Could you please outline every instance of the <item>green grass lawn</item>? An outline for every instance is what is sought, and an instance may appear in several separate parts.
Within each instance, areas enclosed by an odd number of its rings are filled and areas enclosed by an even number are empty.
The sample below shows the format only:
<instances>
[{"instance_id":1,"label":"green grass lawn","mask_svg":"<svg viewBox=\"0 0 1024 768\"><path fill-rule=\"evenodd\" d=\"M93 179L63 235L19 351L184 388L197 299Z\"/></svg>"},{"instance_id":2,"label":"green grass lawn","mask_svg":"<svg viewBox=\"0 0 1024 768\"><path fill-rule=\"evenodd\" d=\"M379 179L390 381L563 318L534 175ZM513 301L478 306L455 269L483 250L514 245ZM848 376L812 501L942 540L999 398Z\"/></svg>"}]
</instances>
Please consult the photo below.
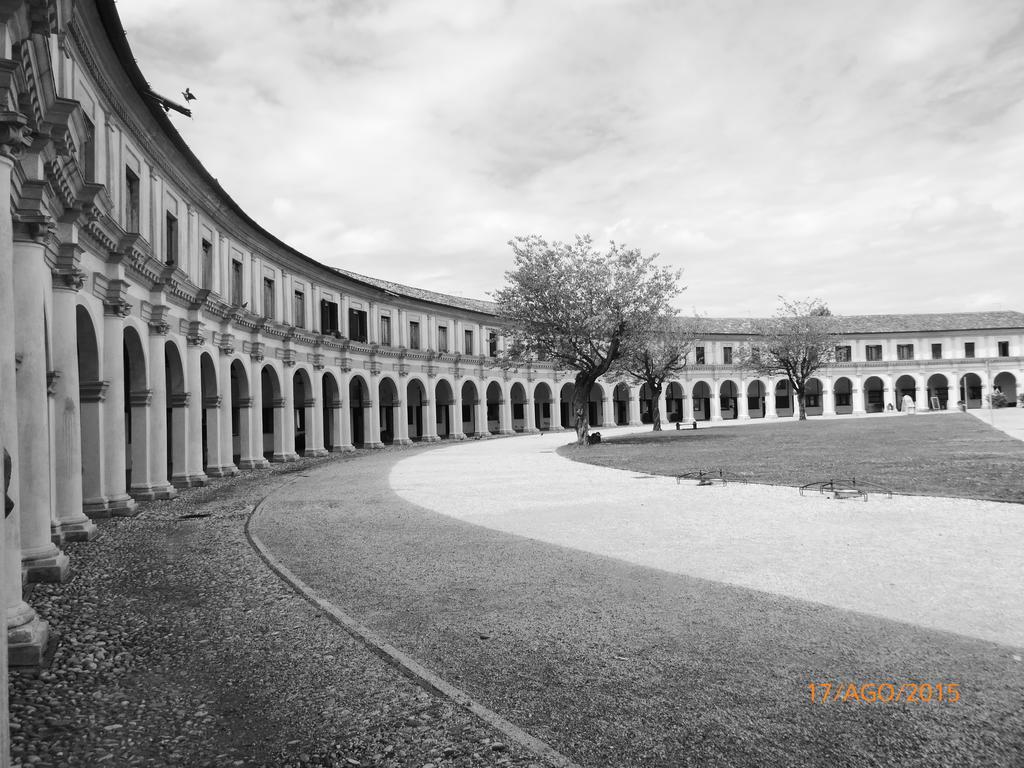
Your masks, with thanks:
<instances>
[{"instance_id":1,"label":"green grass lawn","mask_svg":"<svg viewBox=\"0 0 1024 768\"><path fill-rule=\"evenodd\" d=\"M593 464L655 474L677 475L700 468L722 468L728 476L752 482L797 486L824 479L855 479L878 484L897 493L975 498L1024 503L1024 444L966 414L953 414L796 421L790 420L739 427L705 427L694 430L666 430L613 438L585 449L569 445L558 450L566 457Z\"/></svg>"}]
</instances>

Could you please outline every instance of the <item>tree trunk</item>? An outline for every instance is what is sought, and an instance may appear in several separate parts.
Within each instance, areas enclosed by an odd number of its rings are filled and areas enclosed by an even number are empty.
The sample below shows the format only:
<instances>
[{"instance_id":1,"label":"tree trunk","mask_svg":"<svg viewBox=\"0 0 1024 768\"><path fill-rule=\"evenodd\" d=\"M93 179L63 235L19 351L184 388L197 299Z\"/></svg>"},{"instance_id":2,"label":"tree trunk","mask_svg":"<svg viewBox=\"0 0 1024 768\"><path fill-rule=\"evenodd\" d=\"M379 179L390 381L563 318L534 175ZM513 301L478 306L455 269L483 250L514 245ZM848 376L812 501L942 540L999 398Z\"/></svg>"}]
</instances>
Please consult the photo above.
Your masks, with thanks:
<instances>
[{"instance_id":1,"label":"tree trunk","mask_svg":"<svg viewBox=\"0 0 1024 768\"><path fill-rule=\"evenodd\" d=\"M798 407L799 420L806 420L805 397L803 390L798 390L796 394L797 399Z\"/></svg>"},{"instance_id":2,"label":"tree trunk","mask_svg":"<svg viewBox=\"0 0 1024 768\"><path fill-rule=\"evenodd\" d=\"M577 436L577 444L583 446L589 445L588 441L589 431L589 395L597 376L587 376L581 373L577 375L574 383L573 398L572 402L574 423Z\"/></svg>"},{"instance_id":3,"label":"tree trunk","mask_svg":"<svg viewBox=\"0 0 1024 768\"><path fill-rule=\"evenodd\" d=\"M660 384L656 386L647 381L648 386L652 392L652 402L651 413L652 417L653 431L662 431L660 408L660 400L662 389Z\"/></svg>"}]
</instances>

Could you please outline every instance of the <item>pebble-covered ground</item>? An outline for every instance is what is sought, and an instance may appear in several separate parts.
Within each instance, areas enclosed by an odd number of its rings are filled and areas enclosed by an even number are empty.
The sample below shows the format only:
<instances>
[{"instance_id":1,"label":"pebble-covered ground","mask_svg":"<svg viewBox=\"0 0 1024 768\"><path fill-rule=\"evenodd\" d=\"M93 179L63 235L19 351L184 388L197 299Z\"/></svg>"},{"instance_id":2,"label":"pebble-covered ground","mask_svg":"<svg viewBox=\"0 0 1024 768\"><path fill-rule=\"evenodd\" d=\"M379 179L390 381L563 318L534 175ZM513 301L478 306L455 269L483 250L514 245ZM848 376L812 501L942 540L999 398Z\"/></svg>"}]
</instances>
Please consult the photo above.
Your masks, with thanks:
<instances>
[{"instance_id":1,"label":"pebble-covered ground","mask_svg":"<svg viewBox=\"0 0 1024 768\"><path fill-rule=\"evenodd\" d=\"M421 689L352 638L279 580L253 551L244 535L244 523L257 501L296 473L331 462L348 469L359 457L310 459L212 482L208 487L183 491L177 499L143 503L138 517L100 521L97 541L67 545L74 576L64 585L35 585L28 599L60 639L51 666L37 674L11 672L12 765L51 768L66 766L248 766L300 767L413 766L420 768L541 765L538 759L503 741L501 734L447 701Z\"/></svg>"}]
</instances>

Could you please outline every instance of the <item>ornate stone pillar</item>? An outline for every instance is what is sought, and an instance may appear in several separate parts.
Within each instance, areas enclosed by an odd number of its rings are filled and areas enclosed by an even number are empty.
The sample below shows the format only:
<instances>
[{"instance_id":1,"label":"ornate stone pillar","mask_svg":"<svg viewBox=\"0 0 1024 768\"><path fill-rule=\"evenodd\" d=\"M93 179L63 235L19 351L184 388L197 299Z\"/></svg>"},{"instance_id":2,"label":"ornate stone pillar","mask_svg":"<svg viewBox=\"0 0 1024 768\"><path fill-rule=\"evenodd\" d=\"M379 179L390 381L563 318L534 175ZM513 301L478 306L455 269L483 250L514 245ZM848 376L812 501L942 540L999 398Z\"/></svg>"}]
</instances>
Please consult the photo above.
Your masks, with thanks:
<instances>
[{"instance_id":1,"label":"ornate stone pillar","mask_svg":"<svg viewBox=\"0 0 1024 768\"><path fill-rule=\"evenodd\" d=\"M409 402L408 395L408 387L404 385L404 380L396 384L396 389L398 401L397 404L392 405L393 411L393 421L394 425L393 444L400 445L407 445L412 443L409 437L408 420L408 406Z\"/></svg>"},{"instance_id":2,"label":"ornate stone pillar","mask_svg":"<svg viewBox=\"0 0 1024 768\"><path fill-rule=\"evenodd\" d=\"M231 371L234 350L232 337L227 336L219 347L219 404L215 418L218 429L217 448L216 456L208 456L208 474L221 477L234 475L239 472L234 463L233 397ZM214 426L208 412L207 430L209 435ZM241 422L241 410L238 418ZM241 423L239 431L241 437Z\"/></svg>"},{"instance_id":3,"label":"ornate stone pillar","mask_svg":"<svg viewBox=\"0 0 1024 768\"><path fill-rule=\"evenodd\" d=\"M44 307L49 280L45 257L45 243L49 239L50 225L46 222L22 230L14 244L13 272L15 349L18 356L16 401L18 458L23 471L19 471L18 509L21 531L21 558L25 578L30 582L64 582L68 575L68 560L51 539L52 501L50 481L49 414Z\"/></svg>"},{"instance_id":4,"label":"ornate stone pillar","mask_svg":"<svg viewBox=\"0 0 1024 768\"><path fill-rule=\"evenodd\" d=\"M364 446L368 448L383 448L384 444L381 439L381 427L379 401L374 399L371 395L363 405ZM379 385L379 380L375 377L371 379L371 384L376 384L377 397L380 398Z\"/></svg>"},{"instance_id":5,"label":"ornate stone pillar","mask_svg":"<svg viewBox=\"0 0 1024 768\"><path fill-rule=\"evenodd\" d=\"M294 461L299 459L295 449L294 384L294 375L290 366L286 365L282 377L282 397L279 403L274 403L275 413L275 440L274 453L271 460L275 462Z\"/></svg>"},{"instance_id":6,"label":"ornate stone pillar","mask_svg":"<svg viewBox=\"0 0 1024 768\"><path fill-rule=\"evenodd\" d=\"M421 402L421 420L423 424L423 431L422 440L425 442L436 442L440 440L437 429L437 413L435 408L433 399L428 396Z\"/></svg>"},{"instance_id":7,"label":"ornate stone pillar","mask_svg":"<svg viewBox=\"0 0 1024 768\"><path fill-rule=\"evenodd\" d=\"M639 426L642 424L640 408L640 396L641 388L630 384L629 389L628 424L631 426Z\"/></svg>"},{"instance_id":8,"label":"ornate stone pillar","mask_svg":"<svg viewBox=\"0 0 1024 768\"><path fill-rule=\"evenodd\" d=\"M15 333L15 311L13 225L9 204L5 203L0 213L0 328L5 329L0 334L0 390L4 395L0 400L0 441L5 489L4 562L3 585L6 612L8 658L11 664L40 664L48 637L48 626L22 598L20 501L19 494L21 470L30 471L20 454L18 440L18 408ZM27 120L20 113L0 112L0 201L11 201L11 175L14 165L14 158L30 141L25 135ZM9 511L5 505L8 497L13 505ZM0 695L6 703L6 686ZM2 672L7 668L1 664Z\"/></svg>"},{"instance_id":9,"label":"ornate stone pillar","mask_svg":"<svg viewBox=\"0 0 1024 768\"><path fill-rule=\"evenodd\" d=\"M189 413L192 396L191 392L172 393L169 398L171 429L172 435L171 456L173 471L170 481L177 488L185 488L194 485L202 485L202 482L194 482L188 468L189 444Z\"/></svg>"},{"instance_id":10,"label":"ornate stone pillar","mask_svg":"<svg viewBox=\"0 0 1024 768\"><path fill-rule=\"evenodd\" d=\"M82 381L79 388L82 446L88 446L89 450L82 451L82 477L83 511L91 518L110 517L109 503L104 491L104 479L106 475L106 458L103 415L103 406L107 395L108 381Z\"/></svg>"},{"instance_id":11,"label":"ornate stone pillar","mask_svg":"<svg viewBox=\"0 0 1024 768\"><path fill-rule=\"evenodd\" d=\"M151 312L148 341L149 355L149 383L151 395L149 407L149 423L151 435L149 456L150 466L149 478L154 498L165 499L173 498L178 494L168 476L168 406L166 372L166 337L169 327L165 317L168 308L164 306L155 307Z\"/></svg>"},{"instance_id":12,"label":"ornate stone pillar","mask_svg":"<svg viewBox=\"0 0 1024 768\"><path fill-rule=\"evenodd\" d=\"M80 255L79 247L68 244L61 248L58 270L53 273L52 355L55 368L52 383L54 406L54 438L55 490L54 505L55 531L63 541L89 541L99 534L95 524L83 511L81 410L79 400L79 380L76 309L77 293L83 286L85 276L77 266Z\"/></svg>"},{"instance_id":13,"label":"ornate stone pillar","mask_svg":"<svg viewBox=\"0 0 1024 768\"><path fill-rule=\"evenodd\" d=\"M137 513L136 501L127 493L127 481L126 397L124 377L124 319L132 308L123 297L127 285L121 280L111 280L108 289L108 297L104 300L103 347L103 376L109 387L106 399L102 405L106 471L104 475L104 494L108 500L108 510L111 515L133 515Z\"/></svg>"},{"instance_id":14,"label":"ornate stone pillar","mask_svg":"<svg viewBox=\"0 0 1024 768\"><path fill-rule=\"evenodd\" d=\"M128 404L131 414L131 484L129 491L135 500L152 499L157 497L151 479L151 466L150 451L154 443L151 419L153 391L148 388L127 393Z\"/></svg>"},{"instance_id":15,"label":"ornate stone pillar","mask_svg":"<svg viewBox=\"0 0 1024 768\"><path fill-rule=\"evenodd\" d=\"M189 486L203 486L207 484L208 478L204 470L203 441L203 411L208 407L203 397L201 359L205 337L200 334L189 334L187 338L186 367L186 378L191 396L185 408L185 415L187 422L187 448L185 457ZM210 442L217 441L215 436Z\"/></svg>"},{"instance_id":16,"label":"ornate stone pillar","mask_svg":"<svg viewBox=\"0 0 1024 768\"><path fill-rule=\"evenodd\" d=\"M313 392L308 395L305 406L306 428L306 441L305 456L326 456L328 452L325 447L324 436L324 409L319 402L323 395L323 374L321 365L319 370L315 370L311 380L311 385ZM319 392L319 397L314 394Z\"/></svg>"}]
</instances>

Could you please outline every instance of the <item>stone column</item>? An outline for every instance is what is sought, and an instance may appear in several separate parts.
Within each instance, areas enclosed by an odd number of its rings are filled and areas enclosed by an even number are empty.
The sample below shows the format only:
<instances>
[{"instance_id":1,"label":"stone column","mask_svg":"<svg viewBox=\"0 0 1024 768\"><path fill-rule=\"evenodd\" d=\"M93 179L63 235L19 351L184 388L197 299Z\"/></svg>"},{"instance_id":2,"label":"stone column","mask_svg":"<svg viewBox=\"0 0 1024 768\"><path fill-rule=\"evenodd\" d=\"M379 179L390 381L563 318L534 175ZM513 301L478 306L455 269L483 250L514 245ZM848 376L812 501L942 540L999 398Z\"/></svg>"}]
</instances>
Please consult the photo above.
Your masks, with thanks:
<instances>
[{"instance_id":1,"label":"stone column","mask_svg":"<svg viewBox=\"0 0 1024 768\"><path fill-rule=\"evenodd\" d=\"M770 377L765 383L765 419L777 419L778 417L776 406L776 382Z\"/></svg>"},{"instance_id":2,"label":"stone column","mask_svg":"<svg viewBox=\"0 0 1024 768\"><path fill-rule=\"evenodd\" d=\"M659 413L659 419L663 424L668 422L667 401L667 391L664 385L657 398ZM684 406L690 401L684 396Z\"/></svg>"},{"instance_id":3,"label":"stone column","mask_svg":"<svg viewBox=\"0 0 1024 768\"><path fill-rule=\"evenodd\" d=\"M525 425L524 429L525 433L535 434L540 431L537 425L537 415L535 411L535 397L528 396L525 401L523 407L524 407Z\"/></svg>"},{"instance_id":4,"label":"stone column","mask_svg":"<svg viewBox=\"0 0 1024 768\"><path fill-rule=\"evenodd\" d=\"M393 412L394 432L392 437L394 445L407 445L412 443L409 437L408 420L408 389L401 380L396 386L396 389L398 401L397 405L392 405Z\"/></svg>"},{"instance_id":5,"label":"stone column","mask_svg":"<svg viewBox=\"0 0 1024 768\"><path fill-rule=\"evenodd\" d=\"M879 377L882 379L884 387L883 393L883 397L885 405L885 412L895 412L895 397L893 379L892 375L886 374Z\"/></svg>"},{"instance_id":6,"label":"stone column","mask_svg":"<svg viewBox=\"0 0 1024 768\"><path fill-rule=\"evenodd\" d=\"M241 424L240 435L242 452L239 462L240 469L255 469L268 467L269 463L264 454L264 438L262 384L262 378L260 364L262 357L250 358L250 365L247 371L250 397L240 401L241 410L240 415Z\"/></svg>"},{"instance_id":7,"label":"stone column","mask_svg":"<svg viewBox=\"0 0 1024 768\"><path fill-rule=\"evenodd\" d=\"M13 264L14 333L16 353L20 360L16 372L17 388L15 399L18 455L20 466L18 491L22 565L25 578L31 582L64 582L68 575L68 559L53 542L51 529L52 501L50 481L49 416L44 305L49 273L45 260L45 243L49 236L49 227L39 226L36 239L15 242Z\"/></svg>"},{"instance_id":8,"label":"stone column","mask_svg":"<svg viewBox=\"0 0 1024 768\"><path fill-rule=\"evenodd\" d=\"M688 424L694 422L693 401L693 397L684 392L681 398L680 419L683 424Z\"/></svg>"},{"instance_id":9,"label":"stone column","mask_svg":"<svg viewBox=\"0 0 1024 768\"><path fill-rule=\"evenodd\" d=\"M187 337L186 367L186 378L191 396L185 410L185 415L188 423L186 461L189 486L203 486L207 484L208 478L204 470L203 443L203 432L202 428L203 410L208 406L203 397L201 361L202 348L205 343L205 336L195 334Z\"/></svg>"},{"instance_id":10,"label":"stone column","mask_svg":"<svg viewBox=\"0 0 1024 768\"><path fill-rule=\"evenodd\" d=\"M128 403L131 413L131 484L129 491L135 500L144 500L156 498L155 490L151 481L151 468L150 451L154 442L151 420L153 391L148 388L127 393Z\"/></svg>"},{"instance_id":11,"label":"stone column","mask_svg":"<svg viewBox=\"0 0 1024 768\"><path fill-rule=\"evenodd\" d=\"M194 482L188 468L189 444L189 413L192 397L192 392L180 392L171 394L169 398L169 404L171 411L171 429L172 435L171 456L173 468L173 473L170 481L177 488L185 488L194 485L201 485L201 482Z\"/></svg>"},{"instance_id":12,"label":"stone column","mask_svg":"<svg viewBox=\"0 0 1024 768\"><path fill-rule=\"evenodd\" d=\"M73 245L63 249L62 267L53 276L52 352L55 369L52 381L54 404L54 449L55 479L54 513L56 531L64 541L89 541L99 534L96 526L83 511L81 410L79 402L79 376L77 344L76 297L84 282L84 274L76 267L80 252Z\"/></svg>"},{"instance_id":13,"label":"stone column","mask_svg":"<svg viewBox=\"0 0 1024 768\"><path fill-rule=\"evenodd\" d=\"M453 395L453 402L451 406L452 411L451 430L451 438L457 440L463 440L467 437L464 432L462 416L463 405L462 400L462 389L456 378L452 385Z\"/></svg>"},{"instance_id":14,"label":"stone column","mask_svg":"<svg viewBox=\"0 0 1024 768\"><path fill-rule=\"evenodd\" d=\"M721 403L720 384L717 380L713 380L711 384L710 405L710 422L722 422Z\"/></svg>"},{"instance_id":15,"label":"stone column","mask_svg":"<svg viewBox=\"0 0 1024 768\"><path fill-rule=\"evenodd\" d=\"M930 409L930 405L928 401L927 378L923 374L916 382L916 398L915 403L917 411L926 411Z\"/></svg>"},{"instance_id":16,"label":"stone column","mask_svg":"<svg viewBox=\"0 0 1024 768\"><path fill-rule=\"evenodd\" d=\"M168 406L166 372L166 337L169 327L164 318L165 307L160 307L161 311L154 313L149 322L149 381L151 396L149 408L151 437L149 454L150 466L149 478L154 498L165 499L173 498L178 494L168 476Z\"/></svg>"},{"instance_id":17,"label":"stone column","mask_svg":"<svg viewBox=\"0 0 1024 768\"><path fill-rule=\"evenodd\" d=\"M286 365L282 377L282 397L279 405L275 405L275 443L273 461L277 462L286 461L294 461L298 459L295 447L294 386L294 375L291 367Z\"/></svg>"},{"instance_id":18,"label":"stone column","mask_svg":"<svg viewBox=\"0 0 1024 768\"><path fill-rule=\"evenodd\" d=\"M864 415L866 411L865 394L862 388L862 377L858 375L850 377L851 381L851 393L852 415Z\"/></svg>"},{"instance_id":19,"label":"stone column","mask_svg":"<svg viewBox=\"0 0 1024 768\"><path fill-rule=\"evenodd\" d=\"M217 449L216 456L210 456L207 461L211 466L207 472L216 476L232 476L239 472L234 462L233 397L231 382L231 372L234 350L231 339L220 345L219 372L219 406L216 420L218 427ZM208 413L207 429L209 433L213 426ZM240 423L239 435L240 439L240 456L242 451ZM238 417L241 423L241 410Z\"/></svg>"},{"instance_id":20,"label":"stone column","mask_svg":"<svg viewBox=\"0 0 1024 768\"><path fill-rule=\"evenodd\" d=\"M104 301L103 346L103 376L109 387L106 399L102 405L106 467L104 487L110 514L122 516L137 514L137 504L127 492L127 466L126 457L127 447L125 415L126 409L126 395L124 383L124 317L130 312L131 306L121 298Z\"/></svg>"},{"instance_id":21,"label":"stone column","mask_svg":"<svg viewBox=\"0 0 1024 768\"><path fill-rule=\"evenodd\" d=\"M834 382L832 377L822 377L822 415L827 416L836 416L834 390Z\"/></svg>"},{"instance_id":22,"label":"stone column","mask_svg":"<svg viewBox=\"0 0 1024 768\"><path fill-rule=\"evenodd\" d=\"M426 442L436 442L440 440L437 428L437 412L434 406L435 401L428 394L421 403L421 418L423 425L422 441Z\"/></svg>"},{"instance_id":23,"label":"stone column","mask_svg":"<svg viewBox=\"0 0 1024 768\"><path fill-rule=\"evenodd\" d=\"M482 436L486 436L490 434L489 422L487 417L488 415L486 389L479 395L476 404L475 423L475 434Z\"/></svg>"},{"instance_id":24,"label":"stone column","mask_svg":"<svg viewBox=\"0 0 1024 768\"><path fill-rule=\"evenodd\" d=\"M103 408L108 388L108 381L81 381L79 391L79 401L80 405L82 445L90 448L81 452L82 462L82 475L83 511L90 517L101 518L110 516L109 502L105 494L104 481L106 474L106 458L103 415Z\"/></svg>"},{"instance_id":25,"label":"stone column","mask_svg":"<svg viewBox=\"0 0 1024 768\"><path fill-rule=\"evenodd\" d=\"M511 395L503 387L499 408L499 434L506 435L514 434L512 412Z\"/></svg>"},{"instance_id":26,"label":"stone column","mask_svg":"<svg viewBox=\"0 0 1024 768\"><path fill-rule=\"evenodd\" d=\"M41 662L48 638L48 626L22 598L20 499L20 472L32 470L20 456L18 440L18 411L15 330L15 310L13 224L9 206L6 202L0 215L0 328L5 329L0 334L0 391L5 394L0 400L0 444L6 453L0 452L6 490L5 494L13 504L4 526L4 569L2 575L7 624L8 658L11 664L37 664ZM11 175L14 165L14 157L30 141L25 135L26 120L20 113L0 113L0 200L11 201ZM10 478L7 484L6 469L8 454L10 458ZM0 662L0 674L6 675L6 667ZM6 685L0 697L6 705ZM6 737L6 722L2 729Z\"/></svg>"},{"instance_id":27,"label":"stone column","mask_svg":"<svg viewBox=\"0 0 1024 768\"><path fill-rule=\"evenodd\" d=\"M629 396L630 398L628 408L628 424L631 426L640 426L642 423L640 409L640 387L636 386L629 386Z\"/></svg>"},{"instance_id":28,"label":"stone column","mask_svg":"<svg viewBox=\"0 0 1024 768\"><path fill-rule=\"evenodd\" d=\"M750 420L749 408L749 404L747 396L747 382L741 379L739 383L737 394L737 416L738 420Z\"/></svg>"},{"instance_id":29,"label":"stone column","mask_svg":"<svg viewBox=\"0 0 1024 768\"><path fill-rule=\"evenodd\" d=\"M384 444L381 440L381 426L379 404L379 400L375 400L372 396L363 404L364 412L363 420L364 426L364 445L369 448L383 448ZM380 397L379 384L379 379L373 378L370 384L376 384L377 397Z\"/></svg>"}]
</instances>

